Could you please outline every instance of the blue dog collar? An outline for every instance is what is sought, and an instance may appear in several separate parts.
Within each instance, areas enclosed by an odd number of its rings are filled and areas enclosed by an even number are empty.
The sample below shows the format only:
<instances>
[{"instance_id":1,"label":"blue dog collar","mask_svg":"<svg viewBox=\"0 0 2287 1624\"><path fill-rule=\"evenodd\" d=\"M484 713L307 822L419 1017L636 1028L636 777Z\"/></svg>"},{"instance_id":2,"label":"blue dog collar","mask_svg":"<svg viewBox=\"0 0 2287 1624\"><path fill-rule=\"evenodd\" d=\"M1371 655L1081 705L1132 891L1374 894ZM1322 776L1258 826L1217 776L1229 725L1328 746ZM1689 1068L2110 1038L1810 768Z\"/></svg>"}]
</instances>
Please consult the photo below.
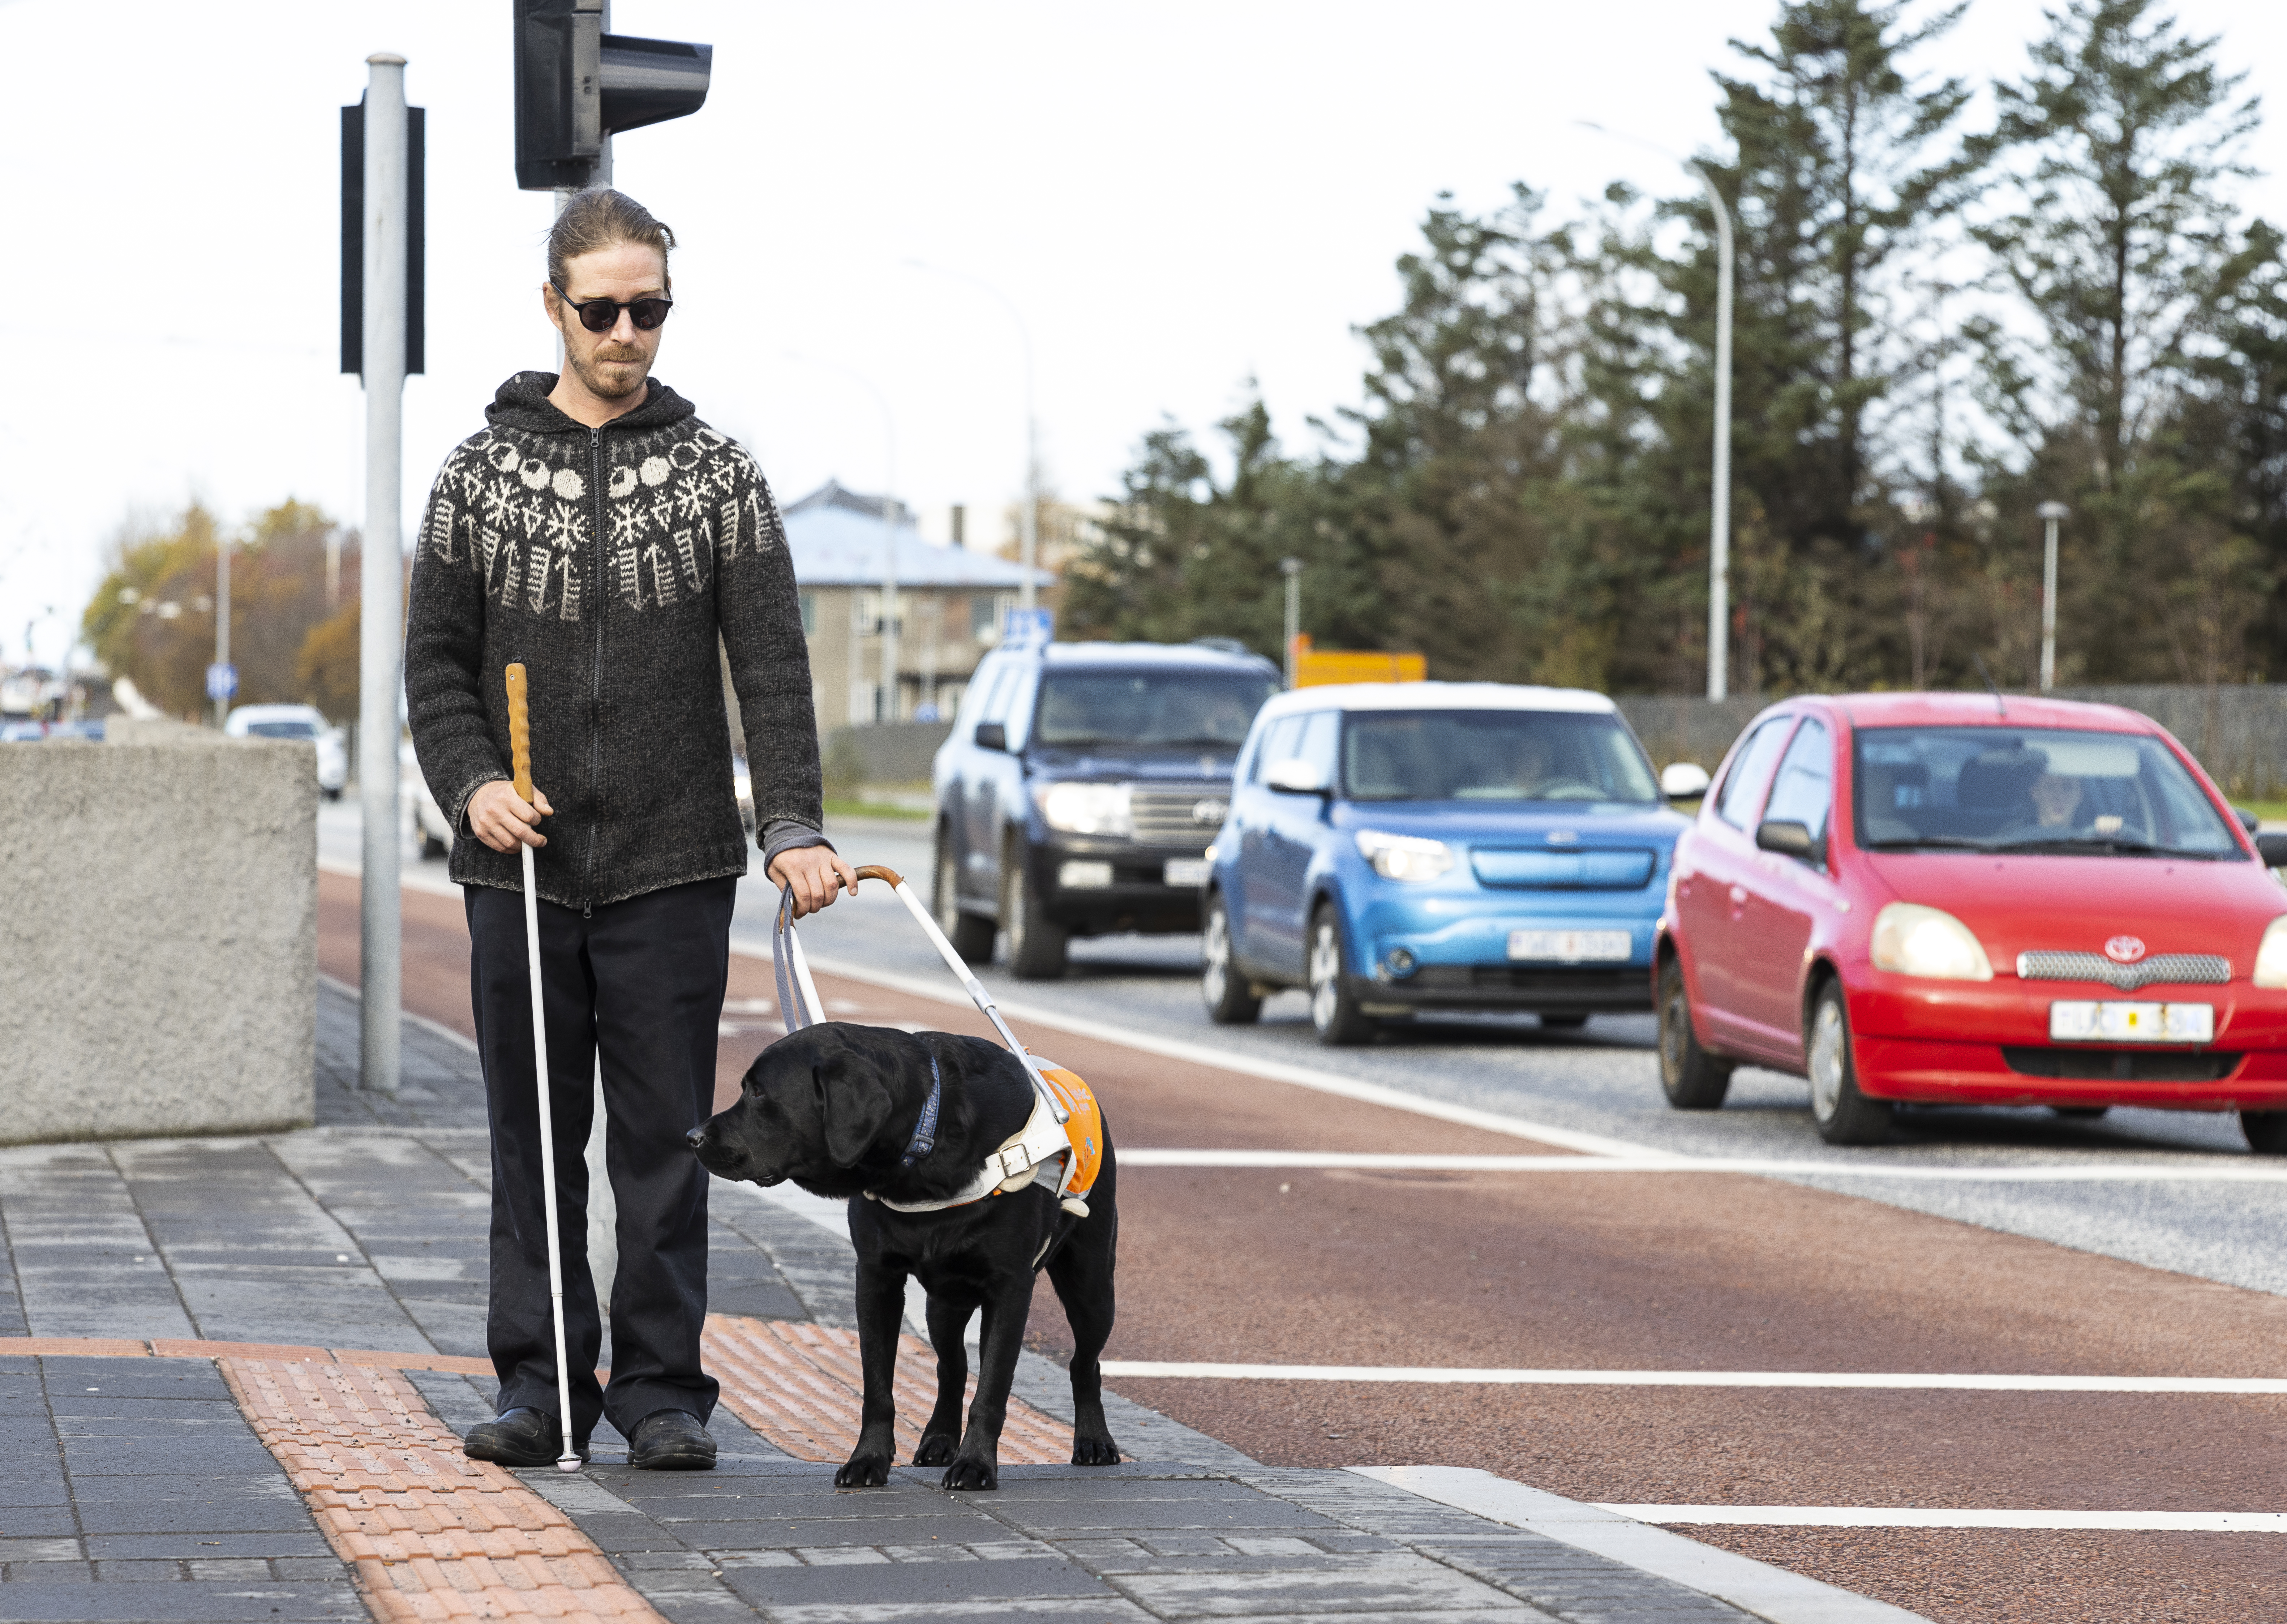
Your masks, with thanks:
<instances>
[{"instance_id":1,"label":"blue dog collar","mask_svg":"<svg viewBox=\"0 0 2287 1624\"><path fill-rule=\"evenodd\" d=\"M932 1086L912 1137L900 1162L900 1169L909 1169L933 1150L941 1103L941 1078L937 1056L931 1051Z\"/></svg>"}]
</instances>

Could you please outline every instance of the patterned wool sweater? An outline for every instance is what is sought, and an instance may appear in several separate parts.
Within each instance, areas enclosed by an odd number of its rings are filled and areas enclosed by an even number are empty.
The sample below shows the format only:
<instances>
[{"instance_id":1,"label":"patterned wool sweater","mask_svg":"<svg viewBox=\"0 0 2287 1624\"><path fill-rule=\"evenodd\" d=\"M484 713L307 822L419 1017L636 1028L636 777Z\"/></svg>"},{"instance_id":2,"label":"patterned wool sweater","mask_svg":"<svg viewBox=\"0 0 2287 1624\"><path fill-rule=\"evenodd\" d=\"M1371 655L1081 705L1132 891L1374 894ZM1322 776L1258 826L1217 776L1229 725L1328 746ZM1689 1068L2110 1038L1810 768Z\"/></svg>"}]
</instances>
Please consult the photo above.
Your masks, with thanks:
<instances>
[{"instance_id":1,"label":"patterned wool sweater","mask_svg":"<svg viewBox=\"0 0 2287 1624\"><path fill-rule=\"evenodd\" d=\"M570 907L602 905L674 884L746 873L748 849L735 796L716 645L719 635L742 712L756 819L768 852L822 842L819 754L807 652L784 531L767 483L746 450L696 417L692 406L654 378L645 404L595 431L575 422L547 400L557 375L523 371L503 384L487 414L489 426L456 448L436 479L419 534L408 606L405 687L417 762L439 807L460 830L468 797L485 782L510 776L504 667L519 661L527 668L534 782L553 805L535 867L538 896ZM449 869L455 882L520 890L521 860L470 837L454 842Z\"/></svg>"}]
</instances>

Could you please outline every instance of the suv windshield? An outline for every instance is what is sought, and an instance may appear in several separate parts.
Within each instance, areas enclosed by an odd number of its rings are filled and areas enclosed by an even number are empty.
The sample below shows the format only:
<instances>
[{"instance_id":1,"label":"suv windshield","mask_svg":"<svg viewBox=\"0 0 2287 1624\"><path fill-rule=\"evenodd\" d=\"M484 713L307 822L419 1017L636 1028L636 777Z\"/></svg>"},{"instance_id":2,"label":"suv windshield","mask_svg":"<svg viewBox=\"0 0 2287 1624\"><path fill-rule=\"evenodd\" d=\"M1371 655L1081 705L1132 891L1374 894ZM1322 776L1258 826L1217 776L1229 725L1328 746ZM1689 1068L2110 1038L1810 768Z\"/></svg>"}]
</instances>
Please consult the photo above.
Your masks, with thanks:
<instances>
[{"instance_id":1,"label":"suv windshield","mask_svg":"<svg viewBox=\"0 0 2287 1624\"><path fill-rule=\"evenodd\" d=\"M1175 672L1096 672L1051 675L1042 682L1033 741L1049 749L1104 745L1234 749L1243 741L1255 714L1275 689L1270 677L1239 673Z\"/></svg>"},{"instance_id":2,"label":"suv windshield","mask_svg":"<svg viewBox=\"0 0 2287 1624\"><path fill-rule=\"evenodd\" d=\"M2008 850L2046 853L2239 858L2244 855L2228 824L2176 756L2155 737L2092 730L1929 727L1861 729L1856 736L1855 804L1858 844L1874 850Z\"/></svg>"},{"instance_id":3,"label":"suv windshield","mask_svg":"<svg viewBox=\"0 0 2287 1624\"><path fill-rule=\"evenodd\" d=\"M317 730L313 724L300 720L270 720L248 723L247 731L249 736L274 739L307 740L317 738Z\"/></svg>"},{"instance_id":4,"label":"suv windshield","mask_svg":"<svg viewBox=\"0 0 2287 1624\"><path fill-rule=\"evenodd\" d=\"M1662 800L1649 763L1626 729L1610 714L1476 709L1436 712L1353 711L1347 716L1342 748L1343 792L1350 800L1587 801L1652 804Z\"/></svg>"}]
</instances>

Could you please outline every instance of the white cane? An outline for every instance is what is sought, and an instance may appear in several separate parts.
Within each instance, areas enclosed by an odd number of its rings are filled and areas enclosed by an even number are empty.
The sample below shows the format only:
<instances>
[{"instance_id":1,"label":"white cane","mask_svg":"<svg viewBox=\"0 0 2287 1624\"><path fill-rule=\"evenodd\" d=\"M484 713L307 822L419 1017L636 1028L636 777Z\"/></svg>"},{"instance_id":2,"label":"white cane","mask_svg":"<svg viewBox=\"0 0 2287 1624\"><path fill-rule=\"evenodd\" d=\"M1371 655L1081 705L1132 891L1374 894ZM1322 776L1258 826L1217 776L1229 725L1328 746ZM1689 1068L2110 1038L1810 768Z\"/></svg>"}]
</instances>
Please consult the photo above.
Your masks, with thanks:
<instances>
[{"instance_id":1,"label":"white cane","mask_svg":"<svg viewBox=\"0 0 2287 1624\"><path fill-rule=\"evenodd\" d=\"M530 983L551 1312L563 1444L557 1468L565 1472L576 1472L582 1464L574 1449L564 1313L562 1271L550 1080L538 925L534 846L522 843L522 878ZM505 667L514 791L528 804L535 796L530 772L530 736L525 669L520 663Z\"/></svg>"}]
</instances>

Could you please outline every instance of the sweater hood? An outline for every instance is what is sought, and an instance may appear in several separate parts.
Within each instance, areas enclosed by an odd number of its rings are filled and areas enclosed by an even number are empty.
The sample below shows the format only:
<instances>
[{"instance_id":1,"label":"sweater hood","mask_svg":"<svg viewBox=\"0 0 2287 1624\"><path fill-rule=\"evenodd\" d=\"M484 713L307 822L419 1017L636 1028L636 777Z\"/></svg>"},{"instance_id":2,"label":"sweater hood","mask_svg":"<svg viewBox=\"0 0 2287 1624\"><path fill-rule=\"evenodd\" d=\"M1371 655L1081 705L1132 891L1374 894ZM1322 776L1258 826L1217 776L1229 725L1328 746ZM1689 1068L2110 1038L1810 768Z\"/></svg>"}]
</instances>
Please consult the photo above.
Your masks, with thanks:
<instances>
[{"instance_id":1,"label":"sweater hood","mask_svg":"<svg viewBox=\"0 0 2287 1624\"><path fill-rule=\"evenodd\" d=\"M517 373L503 383L485 413L492 427L537 434L584 434L587 431L548 399L560 375L529 369ZM696 408L658 378L649 379L649 394L642 405L604 425L605 430L640 432L672 426L693 416Z\"/></svg>"}]
</instances>

